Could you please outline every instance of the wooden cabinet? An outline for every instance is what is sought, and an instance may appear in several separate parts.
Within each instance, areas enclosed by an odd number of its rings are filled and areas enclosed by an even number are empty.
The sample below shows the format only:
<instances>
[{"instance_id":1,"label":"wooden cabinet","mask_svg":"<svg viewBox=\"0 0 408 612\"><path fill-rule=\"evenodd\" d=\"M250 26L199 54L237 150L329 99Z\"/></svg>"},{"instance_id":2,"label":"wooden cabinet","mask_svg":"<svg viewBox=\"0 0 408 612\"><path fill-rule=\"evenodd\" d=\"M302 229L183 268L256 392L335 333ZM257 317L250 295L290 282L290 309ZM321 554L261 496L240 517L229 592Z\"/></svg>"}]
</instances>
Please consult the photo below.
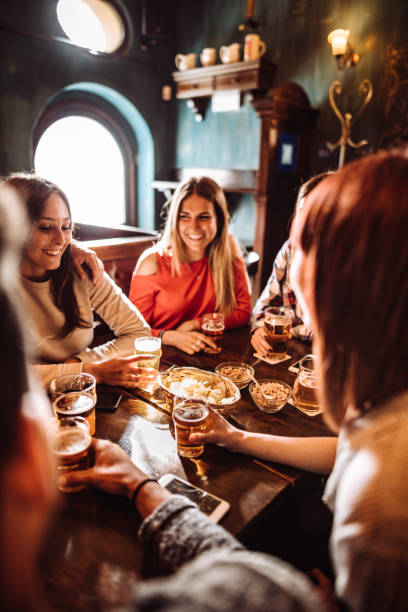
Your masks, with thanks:
<instances>
[{"instance_id":1,"label":"wooden cabinet","mask_svg":"<svg viewBox=\"0 0 408 612\"><path fill-rule=\"evenodd\" d=\"M254 293L256 296L264 286L272 270L273 261L280 247L287 238L290 220L293 212L297 189L309 177L308 166L310 151L311 134L319 113L311 107L307 95L299 85L289 82L270 90L266 96L253 102L254 107L261 120L261 132L259 162L256 191L254 198L256 205L256 219L254 248L260 255L258 272L254 285Z\"/></svg>"}]
</instances>

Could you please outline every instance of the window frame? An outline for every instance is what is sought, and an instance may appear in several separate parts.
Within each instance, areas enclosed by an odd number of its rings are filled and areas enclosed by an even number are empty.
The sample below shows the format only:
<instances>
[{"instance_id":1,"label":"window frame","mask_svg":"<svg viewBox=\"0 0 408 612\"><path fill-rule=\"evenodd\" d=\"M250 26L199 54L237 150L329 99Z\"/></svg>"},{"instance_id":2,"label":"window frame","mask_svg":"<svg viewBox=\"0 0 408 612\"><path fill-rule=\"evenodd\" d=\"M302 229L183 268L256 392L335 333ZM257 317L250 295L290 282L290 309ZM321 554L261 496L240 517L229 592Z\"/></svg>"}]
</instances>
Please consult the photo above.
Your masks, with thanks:
<instances>
[{"instance_id":1,"label":"window frame","mask_svg":"<svg viewBox=\"0 0 408 612\"><path fill-rule=\"evenodd\" d=\"M117 143L122 154L124 162L125 196L125 225L138 227L137 188L137 153L138 149L136 140L126 129L122 118L116 109L108 103L100 99L96 101L93 96L84 93L80 95L76 92L72 93L50 103L40 115L33 129L32 140L32 154L33 166L35 153L39 140L48 127L58 120L73 115L86 117L98 121L108 130Z\"/></svg>"},{"instance_id":2,"label":"window frame","mask_svg":"<svg viewBox=\"0 0 408 612\"><path fill-rule=\"evenodd\" d=\"M114 9L118 14L120 19L121 19L124 31L124 36L121 44L115 51L111 52L98 51L73 43L69 37L66 34L57 17L57 22L63 36L63 42L67 42L86 54L108 59L111 58L116 59L128 55L134 42L134 30L132 21L127 8L120 0L106 0Z\"/></svg>"}]
</instances>

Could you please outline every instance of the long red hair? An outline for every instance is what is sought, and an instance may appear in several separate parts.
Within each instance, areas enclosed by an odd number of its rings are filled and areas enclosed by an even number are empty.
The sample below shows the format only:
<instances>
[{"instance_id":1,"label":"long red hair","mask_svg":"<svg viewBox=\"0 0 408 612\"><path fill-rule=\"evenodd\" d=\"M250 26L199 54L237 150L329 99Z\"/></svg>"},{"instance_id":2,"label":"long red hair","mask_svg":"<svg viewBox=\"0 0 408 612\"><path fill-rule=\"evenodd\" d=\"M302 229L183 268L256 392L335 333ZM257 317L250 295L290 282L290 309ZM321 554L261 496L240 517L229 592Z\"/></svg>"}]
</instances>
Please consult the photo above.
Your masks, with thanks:
<instances>
[{"instance_id":1,"label":"long red hair","mask_svg":"<svg viewBox=\"0 0 408 612\"><path fill-rule=\"evenodd\" d=\"M378 153L350 164L321 182L308 197L305 206L295 219L291 234L294 246L302 249L309 267L309 282L304 291L309 303L316 339L314 349L319 357L320 399L332 424L339 427L349 404L360 410L367 410L408 387L408 155L403 152Z\"/></svg>"}]
</instances>

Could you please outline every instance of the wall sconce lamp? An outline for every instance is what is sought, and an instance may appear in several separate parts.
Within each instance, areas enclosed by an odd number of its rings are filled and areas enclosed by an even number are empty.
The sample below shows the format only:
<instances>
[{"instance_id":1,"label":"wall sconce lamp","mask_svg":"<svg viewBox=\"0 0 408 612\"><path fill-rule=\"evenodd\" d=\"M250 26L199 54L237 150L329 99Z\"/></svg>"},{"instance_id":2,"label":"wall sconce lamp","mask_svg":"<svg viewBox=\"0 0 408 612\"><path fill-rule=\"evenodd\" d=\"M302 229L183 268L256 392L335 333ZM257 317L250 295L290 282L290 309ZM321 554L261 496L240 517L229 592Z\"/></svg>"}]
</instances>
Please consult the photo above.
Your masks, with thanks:
<instances>
[{"instance_id":1,"label":"wall sconce lamp","mask_svg":"<svg viewBox=\"0 0 408 612\"><path fill-rule=\"evenodd\" d=\"M368 144L368 140L362 140L356 143L351 139L351 130L352 126L362 113L372 98L373 91L372 82L368 79L364 79L361 83L358 89L358 93L362 100L361 106L353 116L348 112L342 114L337 105L335 99L335 95L341 94L342 88L340 81L336 80L332 82L329 88L329 102L334 112L341 124L341 136L335 143L327 142L326 144L331 152L340 147L339 162L338 167L341 168L344 164L347 145L356 149ZM360 59L358 54L354 52L348 40L350 32L349 30L338 29L331 32L328 37L328 41L331 45L333 54L337 61L338 68L343 69L356 65Z\"/></svg>"},{"instance_id":2,"label":"wall sconce lamp","mask_svg":"<svg viewBox=\"0 0 408 612\"><path fill-rule=\"evenodd\" d=\"M360 58L359 54L355 52L350 43L349 40L350 31L343 29L335 29L328 36L328 42L331 46L333 55L336 59L338 68L342 70L348 67L352 67L358 63Z\"/></svg>"}]
</instances>

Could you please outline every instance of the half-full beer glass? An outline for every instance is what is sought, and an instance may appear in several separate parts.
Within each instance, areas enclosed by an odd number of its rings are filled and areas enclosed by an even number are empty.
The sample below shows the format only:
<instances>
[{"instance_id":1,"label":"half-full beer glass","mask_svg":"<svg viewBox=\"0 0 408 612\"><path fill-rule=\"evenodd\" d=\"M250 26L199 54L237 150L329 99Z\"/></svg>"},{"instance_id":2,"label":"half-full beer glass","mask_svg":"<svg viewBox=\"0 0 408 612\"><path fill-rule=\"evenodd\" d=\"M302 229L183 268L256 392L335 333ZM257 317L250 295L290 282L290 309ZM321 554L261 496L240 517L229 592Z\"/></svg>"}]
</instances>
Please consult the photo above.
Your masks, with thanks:
<instances>
[{"instance_id":1,"label":"half-full beer glass","mask_svg":"<svg viewBox=\"0 0 408 612\"><path fill-rule=\"evenodd\" d=\"M86 469L90 466L89 459L89 451L91 443L91 439L88 422L82 417L68 417L57 421L53 437L52 446L53 453L57 460L57 467L59 476L69 472ZM83 489L86 485L77 485L75 486L59 486L60 490L67 492L75 492Z\"/></svg>"},{"instance_id":2,"label":"half-full beer glass","mask_svg":"<svg viewBox=\"0 0 408 612\"><path fill-rule=\"evenodd\" d=\"M295 406L300 410L311 415L315 414L319 412L319 408L316 391L317 387L316 358L313 354L306 355L301 361L298 374L293 387L293 401Z\"/></svg>"},{"instance_id":3,"label":"half-full beer glass","mask_svg":"<svg viewBox=\"0 0 408 612\"><path fill-rule=\"evenodd\" d=\"M198 433L206 431L208 427L209 415L209 409L206 403L202 400L186 399L176 401L173 411L173 418L178 455L189 458L194 458L199 456L203 453L204 447L204 443L194 444L189 442L189 436L194 433Z\"/></svg>"}]
</instances>

